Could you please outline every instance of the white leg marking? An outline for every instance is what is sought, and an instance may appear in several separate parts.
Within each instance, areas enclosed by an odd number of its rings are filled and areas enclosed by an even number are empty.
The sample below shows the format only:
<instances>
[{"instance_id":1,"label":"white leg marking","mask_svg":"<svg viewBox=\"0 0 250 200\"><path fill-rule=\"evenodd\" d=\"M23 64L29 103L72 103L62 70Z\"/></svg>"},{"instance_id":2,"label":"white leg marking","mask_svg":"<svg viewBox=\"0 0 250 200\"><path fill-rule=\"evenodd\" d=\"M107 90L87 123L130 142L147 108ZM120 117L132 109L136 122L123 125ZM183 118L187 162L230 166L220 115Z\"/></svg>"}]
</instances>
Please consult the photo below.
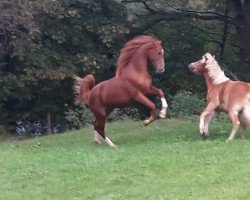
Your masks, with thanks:
<instances>
[{"instance_id":1,"label":"white leg marking","mask_svg":"<svg viewBox=\"0 0 250 200\"><path fill-rule=\"evenodd\" d=\"M163 96L161 99L162 107L161 112L160 110L159 117L162 118L166 118L166 116L168 105L166 100Z\"/></svg>"},{"instance_id":2,"label":"white leg marking","mask_svg":"<svg viewBox=\"0 0 250 200\"><path fill-rule=\"evenodd\" d=\"M107 137L105 137L105 142L112 148L116 148L117 150L117 146Z\"/></svg>"},{"instance_id":3,"label":"white leg marking","mask_svg":"<svg viewBox=\"0 0 250 200\"><path fill-rule=\"evenodd\" d=\"M167 108L168 106L166 99L163 97L161 99L162 106L163 108Z\"/></svg>"},{"instance_id":4,"label":"white leg marking","mask_svg":"<svg viewBox=\"0 0 250 200\"><path fill-rule=\"evenodd\" d=\"M204 127L204 132L207 137L209 134L209 126L212 119L216 114L217 113L213 112L206 118L204 124L205 122Z\"/></svg>"},{"instance_id":5,"label":"white leg marking","mask_svg":"<svg viewBox=\"0 0 250 200\"><path fill-rule=\"evenodd\" d=\"M199 130L200 128L200 134L203 135L204 131L204 118L202 115L200 118Z\"/></svg>"},{"instance_id":6,"label":"white leg marking","mask_svg":"<svg viewBox=\"0 0 250 200\"><path fill-rule=\"evenodd\" d=\"M226 141L227 142L234 140L235 136L240 124L241 123L237 121L237 126L233 128L230 134L230 135Z\"/></svg>"},{"instance_id":7,"label":"white leg marking","mask_svg":"<svg viewBox=\"0 0 250 200\"><path fill-rule=\"evenodd\" d=\"M100 142L100 137L99 133L95 130L94 131L94 142L98 144L102 142Z\"/></svg>"}]
</instances>

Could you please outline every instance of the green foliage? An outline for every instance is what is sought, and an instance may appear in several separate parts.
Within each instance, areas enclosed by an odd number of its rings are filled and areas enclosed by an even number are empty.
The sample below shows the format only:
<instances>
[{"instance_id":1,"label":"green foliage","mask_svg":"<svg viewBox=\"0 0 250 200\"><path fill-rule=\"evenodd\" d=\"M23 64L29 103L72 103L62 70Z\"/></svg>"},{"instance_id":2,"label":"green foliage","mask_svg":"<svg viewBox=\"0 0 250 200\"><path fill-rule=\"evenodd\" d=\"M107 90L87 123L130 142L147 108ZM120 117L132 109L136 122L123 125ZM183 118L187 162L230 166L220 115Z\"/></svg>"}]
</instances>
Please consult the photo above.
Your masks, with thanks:
<instances>
[{"instance_id":1,"label":"green foliage","mask_svg":"<svg viewBox=\"0 0 250 200\"><path fill-rule=\"evenodd\" d=\"M72 74L83 75L90 73L95 74L97 82L113 77L117 58L121 48L127 40L140 34L154 35L161 40L165 51L166 72L160 76L153 75L154 84L166 92L166 96L174 94L179 90L186 90L200 93L204 92L204 84L199 84L201 77L188 74L187 69L187 64L198 58L207 51L219 55L221 49L224 23L214 23L214 21L201 21L194 19L190 19L162 21L158 20L160 16L145 9L145 6L137 1L130 3L125 3L115 0L24 0L20 1L14 0L1 0L0 6L0 124L7 126L17 120L27 120L46 121L46 113L51 113L52 119L59 121L64 117L65 111L64 103L72 106ZM167 11L196 10L214 12L224 15L225 1L199 1L195 0L185 1L156 0L154 1L146 1L150 7ZM236 75L240 70L247 80L249 76L237 62L239 62L237 36L234 27L230 26L228 30L227 39L223 57L223 61ZM112 120L129 117L135 119L145 118L148 114L145 108L139 109L131 107L115 111L109 116ZM79 120L76 126L82 125Z\"/></svg>"},{"instance_id":2,"label":"green foliage","mask_svg":"<svg viewBox=\"0 0 250 200\"><path fill-rule=\"evenodd\" d=\"M0 2L0 110L1 114L0 119L0 124L6 125L17 120L28 120L33 119L46 121L46 113L50 112L53 120L61 119L64 114L64 103L71 104L73 96L72 93L72 74L78 74L95 73L97 70L99 74L110 72L109 68L114 65L113 56L116 45L120 46L121 38L124 37L124 21L126 18L125 7L113 0L108 0L104 3L100 0L76 0L72 1L62 0L56 0L52 2L48 0L40 1L42 0L27 1L4 0ZM101 80L105 78L101 75ZM120 41L116 41L118 37Z\"/></svg>"},{"instance_id":3,"label":"green foliage","mask_svg":"<svg viewBox=\"0 0 250 200\"><path fill-rule=\"evenodd\" d=\"M185 116L200 115L206 104L206 103L203 99L199 98L196 94L191 93L193 92L185 91L179 91L176 95L175 94L171 100L169 115L170 113L170 116Z\"/></svg>"},{"instance_id":4,"label":"green foliage","mask_svg":"<svg viewBox=\"0 0 250 200\"><path fill-rule=\"evenodd\" d=\"M135 120L139 120L142 119L143 115L143 113L136 107L128 106L130 107L126 107L119 110L119 112L123 117L124 115L126 119L127 116L127 118Z\"/></svg>"},{"instance_id":5,"label":"green foliage","mask_svg":"<svg viewBox=\"0 0 250 200\"><path fill-rule=\"evenodd\" d=\"M93 123L94 116L93 115L90 111L90 110L84 107L85 108L79 108L81 109L75 108L77 109L67 108L67 110L65 112L65 118L67 121L69 125L69 128L74 128L79 129L79 128Z\"/></svg>"}]
</instances>

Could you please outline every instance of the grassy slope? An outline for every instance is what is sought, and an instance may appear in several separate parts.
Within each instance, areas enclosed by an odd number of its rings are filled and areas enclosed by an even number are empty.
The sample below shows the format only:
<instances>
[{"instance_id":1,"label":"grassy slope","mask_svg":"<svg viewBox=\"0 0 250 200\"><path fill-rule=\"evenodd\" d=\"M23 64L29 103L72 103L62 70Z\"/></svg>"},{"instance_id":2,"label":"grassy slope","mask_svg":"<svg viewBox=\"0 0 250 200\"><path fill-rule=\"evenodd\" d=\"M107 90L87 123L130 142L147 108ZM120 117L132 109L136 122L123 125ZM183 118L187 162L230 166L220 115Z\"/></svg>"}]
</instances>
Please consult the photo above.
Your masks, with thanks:
<instances>
[{"instance_id":1,"label":"grassy slope","mask_svg":"<svg viewBox=\"0 0 250 200\"><path fill-rule=\"evenodd\" d=\"M249 199L250 193L250 165L249 140L243 141L238 139L230 143L224 143L231 126L227 123L213 122L211 129L210 140L202 141L198 133L198 119L192 120L184 120L168 119L158 121L147 127L143 127L141 122L134 122L130 121L107 124L107 132L112 141L119 146L118 151L109 148L106 144L96 145L92 143L92 130L88 128L65 134L50 136L32 140L0 143L0 199L12 200L21 199L61 199L96 199L100 200L121 199L130 199L141 200L150 199L154 200L173 199L200 199L216 200L221 199Z\"/></svg>"}]
</instances>

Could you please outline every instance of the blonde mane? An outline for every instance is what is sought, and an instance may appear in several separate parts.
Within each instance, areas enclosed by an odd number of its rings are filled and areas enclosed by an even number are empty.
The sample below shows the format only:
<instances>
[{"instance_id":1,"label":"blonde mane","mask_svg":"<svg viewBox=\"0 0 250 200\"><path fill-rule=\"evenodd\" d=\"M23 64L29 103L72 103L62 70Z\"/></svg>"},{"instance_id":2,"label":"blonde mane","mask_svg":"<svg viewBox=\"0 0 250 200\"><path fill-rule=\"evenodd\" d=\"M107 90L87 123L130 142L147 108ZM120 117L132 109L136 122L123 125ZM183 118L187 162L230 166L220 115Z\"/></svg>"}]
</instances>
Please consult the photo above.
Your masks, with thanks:
<instances>
[{"instance_id":1,"label":"blonde mane","mask_svg":"<svg viewBox=\"0 0 250 200\"><path fill-rule=\"evenodd\" d=\"M206 53L203 57L202 59L205 60L205 56L207 59L205 68L208 70L208 76L212 79L212 83L216 85L224 82L230 80L229 78L225 76L224 72L221 68L218 63L215 59L210 53Z\"/></svg>"},{"instance_id":2,"label":"blonde mane","mask_svg":"<svg viewBox=\"0 0 250 200\"><path fill-rule=\"evenodd\" d=\"M135 38L126 43L124 47L122 49L120 53L120 55L117 62L116 73L116 77L118 77L121 75L131 59L138 51L143 45L148 43L152 43L152 45L160 45L161 43L160 41L150 36L139 36Z\"/></svg>"}]
</instances>

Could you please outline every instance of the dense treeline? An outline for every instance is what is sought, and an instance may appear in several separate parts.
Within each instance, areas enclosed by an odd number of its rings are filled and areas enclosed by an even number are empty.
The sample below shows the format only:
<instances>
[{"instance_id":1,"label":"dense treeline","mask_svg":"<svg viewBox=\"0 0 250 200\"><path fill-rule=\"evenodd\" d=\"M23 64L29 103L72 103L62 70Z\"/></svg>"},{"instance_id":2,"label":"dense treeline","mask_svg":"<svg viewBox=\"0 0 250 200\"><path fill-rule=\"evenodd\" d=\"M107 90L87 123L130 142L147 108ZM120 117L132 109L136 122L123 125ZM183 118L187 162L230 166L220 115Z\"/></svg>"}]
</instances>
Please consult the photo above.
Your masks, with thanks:
<instances>
[{"instance_id":1,"label":"dense treeline","mask_svg":"<svg viewBox=\"0 0 250 200\"><path fill-rule=\"evenodd\" d=\"M168 97L173 96L180 90L190 91L203 98L204 84L200 83L201 77L195 77L189 74L186 67L189 62L198 58L207 51L215 54L226 69L237 74L240 79L246 80L250 78L246 70L249 65L250 56L249 37L250 32L249 27L250 19L249 14L250 4L249 0L241 1L232 0L206 1L201 0L167 1L159 0L155 1L135 0L128 1L110 0L57 0L53 1L47 0L1 0L0 6L0 127L10 129L14 127L17 121L40 122L47 123L47 133L51 132L56 123L66 127L73 125L66 122L74 113L72 88L73 82L72 75L77 74L82 76L89 73L94 73L98 82L109 78L114 75L116 60L122 45L128 40L136 35L145 34L153 35L162 40L165 49L166 71L163 75L154 76L155 84L166 92Z\"/></svg>"}]
</instances>

